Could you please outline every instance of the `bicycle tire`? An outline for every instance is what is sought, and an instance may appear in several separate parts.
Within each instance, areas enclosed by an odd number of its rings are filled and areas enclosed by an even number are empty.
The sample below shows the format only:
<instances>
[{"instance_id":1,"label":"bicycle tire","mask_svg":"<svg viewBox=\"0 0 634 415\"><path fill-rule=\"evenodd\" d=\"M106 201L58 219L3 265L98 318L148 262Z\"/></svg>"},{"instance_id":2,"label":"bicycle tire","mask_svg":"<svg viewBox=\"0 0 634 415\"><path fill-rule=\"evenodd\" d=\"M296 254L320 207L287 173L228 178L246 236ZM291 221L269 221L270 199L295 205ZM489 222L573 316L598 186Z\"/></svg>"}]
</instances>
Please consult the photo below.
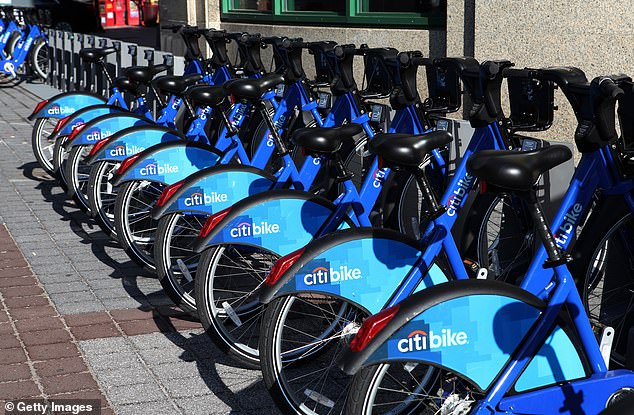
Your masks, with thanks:
<instances>
[{"instance_id":1,"label":"bicycle tire","mask_svg":"<svg viewBox=\"0 0 634 415\"><path fill-rule=\"evenodd\" d=\"M55 144L50 138L58 119L47 117L37 119L34 125L31 138L31 146L36 159L41 168L54 177L55 171L53 163L53 149Z\"/></svg>"},{"instance_id":2,"label":"bicycle tire","mask_svg":"<svg viewBox=\"0 0 634 415\"><path fill-rule=\"evenodd\" d=\"M29 52L29 60L31 69L34 74L35 75L42 80L47 80L49 72L48 59L48 46L45 41L46 40L39 38L34 44Z\"/></svg>"},{"instance_id":3,"label":"bicycle tire","mask_svg":"<svg viewBox=\"0 0 634 415\"><path fill-rule=\"evenodd\" d=\"M104 233L112 240L118 241L114 219L114 208L118 187L108 185L109 181L120 164L104 160L96 163L91 167L88 185L88 200L92 217ZM108 191L111 186L112 190Z\"/></svg>"},{"instance_id":4,"label":"bicycle tire","mask_svg":"<svg viewBox=\"0 0 634 415\"><path fill-rule=\"evenodd\" d=\"M78 207L85 213L92 215L87 195L89 174L87 173L88 165L83 162L90 151L90 147L86 146L74 146L70 152L66 161L64 175L67 180L68 188L68 192Z\"/></svg>"},{"instance_id":5,"label":"bicycle tire","mask_svg":"<svg viewBox=\"0 0 634 415\"><path fill-rule=\"evenodd\" d=\"M68 141L68 136L61 136L56 138L55 144L53 150L53 163L54 173L57 180L60 186L64 192L68 192L68 180L65 174L65 167L66 161L68 154L63 145Z\"/></svg>"}]
</instances>

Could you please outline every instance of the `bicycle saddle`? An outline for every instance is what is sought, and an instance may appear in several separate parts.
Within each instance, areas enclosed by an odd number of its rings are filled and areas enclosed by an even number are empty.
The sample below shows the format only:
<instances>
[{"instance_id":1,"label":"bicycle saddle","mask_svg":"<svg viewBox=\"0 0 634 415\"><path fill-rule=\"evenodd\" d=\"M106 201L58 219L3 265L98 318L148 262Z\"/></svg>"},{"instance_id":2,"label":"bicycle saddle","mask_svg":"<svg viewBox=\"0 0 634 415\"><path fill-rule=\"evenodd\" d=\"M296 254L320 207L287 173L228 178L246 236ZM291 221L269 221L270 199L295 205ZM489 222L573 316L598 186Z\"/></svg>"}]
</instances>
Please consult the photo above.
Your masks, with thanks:
<instances>
[{"instance_id":1,"label":"bicycle saddle","mask_svg":"<svg viewBox=\"0 0 634 415\"><path fill-rule=\"evenodd\" d=\"M363 128L360 124L350 123L339 127L327 128L315 127L317 128L302 128L293 133L291 140L294 144L314 153L325 154L330 154L339 150L343 142L363 132Z\"/></svg>"},{"instance_id":2,"label":"bicycle saddle","mask_svg":"<svg viewBox=\"0 0 634 415\"><path fill-rule=\"evenodd\" d=\"M104 57L117 51L117 49L113 47L107 48L85 48L80 50L79 54L83 61L90 63L95 63L104 58Z\"/></svg>"},{"instance_id":3,"label":"bicycle saddle","mask_svg":"<svg viewBox=\"0 0 634 415\"><path fill-rule=\"evenodd\" d=\"M283 75L277 74L270 74L258 79L242 79L234 80L231 82L225 83L224 88L238 99L244 99L250 101L259 101L264 93L268 90L284 81Z\"/></svg>"},{"instance_id":4,"label":"bicycle saddle","mask_svg":"<svg viewBox=\"0 0 634 415\"><path fill-rule=\"evenodd\" d=\"M139 86L139 82L130 81L126 76L116 77L113 83L114 87L118 88L120 91L127 92L134 94L136 94L138 90Z\"/></svg>"},{"instance_id":5,"label":"bicycle saddle","mask_svg":"<svg viewBox=\"0 0 634 415\"><path fill-rule=\"evenodd\" d=\"M193 102L195 106L215 106L219 104L224 100L226 96L225 92L221 86L204 85L200 85L191 87L187 92L188 98Z\"/></svg>"},{"instance_id":6,"label":"bicycle saddle","mask_svg":"<svg viewBox=\"0 0 634 415\"><path fill-rule=\"evenodd\" d=\"M476 59L469 57L448 57L444 58L438 58L434 60L434 64L438 66L452 66L458 69L460 73L470 72L471 73L478 73L480 64Z\"/></svg>"},{"instance_id":7,"label":"bicycle saddle","mask_svg":"<svg viewBox=\"0 0 634 415\"><path fill-rule=\"evenodd\" d=\"M148 66L133 66L128 68L124 70L124 75L128 77L130 80L142 83L146 85L150 83L154 76L161 72L166 71L170 66L162 64L158 65Z\"/></svg>"},{"instance_id":8,"label":"bicycle saddle","mask_svg":"<svg viewBox=\"0 0 634 415\"><path fill-rule=\"evenodd\" d=\"M554 82L558 85L563 88L571 84L584 84L588 82L587 78L583 71L575 67L552 67L539 70L542 80L549 80Z\"/></svg>"},{"instance_id":9,"label":"bicycle saddle","mask_svg":"<svg viewBox=\"0 0 634 415\"><path fill-rule=\"evenodd\" d=\"M520 191L528 191L535 185L541 174L568 160L572 157L572 152L568 147L561 145L552 145L552 146L528 152L491 150L480 151L472 155L467 162L467 171L491 185L507 190Z\"/></svg>"},{"instance_id":10,"label":"bicycle saddle","mask_svg":"<svg viewBox=\"0 0 634 415\"><path fill-rule=\"evenodd\" d=\"M453 136L449 133L445 131L437 131L422 135L379 133L375 135L369 143L369 148L371 152L380 156L389 163L397 166L408 167L418 167L424 160L426 155L435 149L443 146L453 141Z\"/></svg>"},{"instance_id":11,"label":"bicycle saddle","mask_svg":"<svg viewBox=\"0 0 634 415\"><path fill-rule=\"evenodd\" d=\"M184 76L165 76L158 79L155 82L156 87L161 91L168 94L173 95L182 95L188 87L194 84L204 77L200 74L191 74Z\"/></svg>"}]
</instances>

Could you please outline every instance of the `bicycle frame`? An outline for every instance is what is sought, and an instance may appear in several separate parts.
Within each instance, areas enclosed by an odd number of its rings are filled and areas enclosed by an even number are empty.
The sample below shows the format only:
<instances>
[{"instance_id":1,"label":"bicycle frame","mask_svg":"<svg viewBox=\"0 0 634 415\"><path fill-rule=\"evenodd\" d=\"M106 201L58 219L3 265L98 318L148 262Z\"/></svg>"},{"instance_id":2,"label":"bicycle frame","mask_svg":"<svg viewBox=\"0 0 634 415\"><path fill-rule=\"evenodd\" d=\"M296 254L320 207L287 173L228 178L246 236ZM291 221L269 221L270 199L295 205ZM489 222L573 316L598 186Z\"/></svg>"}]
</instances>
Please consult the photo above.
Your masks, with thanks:
<instances>
[{"instance_id":1,"label":"bicycle frame","mask_svg":"<svg viewBox=\"0 0 634 415\"><path fill-rule=\"evenodd\" d=\"M16 76L15 69L21 66L27 58L29 51L34 41L39 37L44 37L38 26L32 25L29 29L28 35L20 42L16 46L13 57L10 59L3 55L0 60L0 66L4 72L14 77Z\"/></svg>"}]
</instances>

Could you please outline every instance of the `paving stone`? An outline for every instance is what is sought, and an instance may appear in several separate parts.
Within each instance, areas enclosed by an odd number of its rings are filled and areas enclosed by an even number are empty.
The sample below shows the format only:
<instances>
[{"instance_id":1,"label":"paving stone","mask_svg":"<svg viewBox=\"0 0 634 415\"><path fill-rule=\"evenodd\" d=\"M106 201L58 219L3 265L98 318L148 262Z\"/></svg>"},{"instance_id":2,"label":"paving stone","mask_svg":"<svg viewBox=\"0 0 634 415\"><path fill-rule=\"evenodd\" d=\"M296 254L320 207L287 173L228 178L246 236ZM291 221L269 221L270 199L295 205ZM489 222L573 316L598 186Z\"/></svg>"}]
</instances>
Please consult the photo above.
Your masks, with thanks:
<instances>
[{"instance_id":1,"label":"paving stone","mask_svg":"<svg viewBox=\"0 0 634 415\"><path fill-rule=\"evenodd\" d=\"M0 382L4 382L22 380L30 379L32 376L29 366L25 363L21 363L17 364L5 365L0 365Z\"/></svg>"},{"instance_id":2,"label":"paving stone","mask_svg":"<svg viewBox=\"0 0 634 415\"><path fill-rule=\"evenodd\" d=\"M59 343L67 343L73 341L69 334L65 329L58 329L54 330L50 329L51 330L33 331L21 333L21 338L24 344L28 347L36 345L52 344Z\"/></svg>"},{"instance_id":3,"label":"paving stone","mask_svg":"<svg viewBox=\"0 0 634 415\"><path fill-rule=\"evenodd\" d=\"M40 330L47 329L63 329L64 325L60 319L56 317L39 317L35 318L18 320L15 323L18 332L23 333Z\"/></svg>"},{"instance_id":4,"label":"paving stone","mask_svg":"<svg viewBox=\"0 0 634 415\"><path fill-rule=\"evenodd\" d=\"M99 387L90 373L86 372L82 373L74 373L57 376L41 378L45 393L50 395L60 393L73 392L83 390L95 390Z\"/></svg>"},{"instance_id":5,"label":"paving stone","mask_svg":"<svg viewBox=\"0 0 634 415\"><path fill-rule=\"evenodd\" d=\"M97 300L93 293L89 291L80 291L76 292L50 293L50 297L53 302L57 305L69 303L82 302L89 303L97 301Z\"/></svg>"},{"instance_id":6,"label":"paving stone","mask_svg":"<svg viewBox=\"0 0 634 415\"><path fill-rule=\"evenodd\" d=\"M116 413L119 415L135 415L142 414L165 415L171 415L181 413L178 407L175 408L171 402L163 399L162 401L150 402L138 404L124 405L116 405Z\"/></svg>"},{"instance_id":7,"label":"paving stone","mask_svg":"<svg viewBox=\"0 0 634 415\"><path fill-rule=\"evenodd\" d=\"M153 383L147 383L145 384L129 385L116 387L109 390L108 397L112 403L116 406L124 404L151 402L165 399L166 397L159 387Z\"/></svg>"},{"instance_id":8,"label":"paving stone","mask_svg":"<svg viewBox=\"0 0 634 415\"><path fill-rule=\"evenodd\" d=\"M112 321L107 323L97 324L86 326L74 327L70 330L78 341L85 340L101 338L113 337L120 336L121 334Z\"/></svg>"},{"instance_id":9,"label":"paving stone","mask_svg":"<svg viewBox=\"0 0 634 415\"><path fill-rule=\"evenodd\" d=\"M12 400L36 396L40 395L40 391L34 381L30 380L23 380L16 382L0 383L0 396L2 396L3 400Z\"/></svg>"},{"instance_id":10,"label":"paving stone","mask_svg":"<svg viewBox=\"0 0 634 415\"><path fill-rule=\"evenodd\" d=\"M66 303L56 304L56 308L58 309L59 313L63 315L85 313L92 312L105 311L105 307L100 303L95 300L94 302L82 302Z\"/></svg>"},{"instance_id":11,"label":"paving stone","mask_svg":"<svg viewBox=\"0 0 634 415\"><path fill-rule=\"evenodd\" d=\"M238 413L228 404L224 400L217 396L211 395L207 395L205 396L191 397L179 399L176 400L177 405L183 410L183 412L189 415L216 415L233 413ZM265 415L267 412L261 412L261 415ZM275 413L279 415L279 411ZM272 414L275 412L269 412Z\"/></svg>"},{"instance_id":12,"label":"paving stone","mask_svg":"<svg viewBox=\"0 0 634 415\"><path fill-rule=\"evenodd\" d=\"M109 370L136 370L142 367L141 363L135 353L125 352L118 352L110 354L104 354L92 357L89 358L88 363L94 371Z\"/></svg>"},{"instance_id":13,"label":"paving stone","mask_svg":"<svg viewBox=\"0 0 634 415\"><path fill-rule=\"evenodd\" d=\"M87 365L81 357L77 356L68 358L52 359L34 363L34 367L39 377L44 377L57 376L72 373L86 372L88 369Z\"/></svg>"},{"instance_id":14,"label":"paving stone","mask_svg":"<svg viewBox=\"0 0 634 415\"><path fill-rule=\"evenodd\" d=\"M96 373L97 379L106 392L113 388L125 385L129 385L147 383L150 374L143 366L138 366L137 370L122 370L118 369L112 370L101 370Z\"/></svg>"},{"instance_id":15,"label":"paving stone","mask_svg":"<svg viewBox=\"0 0 634 415\"><path fill-rule=\"evenodd\" d=\"M86 354L89 361L96 356L105 355L115 353L122 353L127 352L134 353L126 338L108 338L106 339L99 339L84 341L80 341L78 344L81 350Z\"/></svg>"},{"instance_id":16,"label":"paving stone","mask_svg":"<svg viewBox=\"0 0 634 415\"><path fill-rule=\"evenodd\" d=\"M45 284L44 286L48 294L55 294L62 293L77 292L86 291L90 288L87 284L82 281L67 281L69 282L49 283Z\"/></svg>"}]
</instances>

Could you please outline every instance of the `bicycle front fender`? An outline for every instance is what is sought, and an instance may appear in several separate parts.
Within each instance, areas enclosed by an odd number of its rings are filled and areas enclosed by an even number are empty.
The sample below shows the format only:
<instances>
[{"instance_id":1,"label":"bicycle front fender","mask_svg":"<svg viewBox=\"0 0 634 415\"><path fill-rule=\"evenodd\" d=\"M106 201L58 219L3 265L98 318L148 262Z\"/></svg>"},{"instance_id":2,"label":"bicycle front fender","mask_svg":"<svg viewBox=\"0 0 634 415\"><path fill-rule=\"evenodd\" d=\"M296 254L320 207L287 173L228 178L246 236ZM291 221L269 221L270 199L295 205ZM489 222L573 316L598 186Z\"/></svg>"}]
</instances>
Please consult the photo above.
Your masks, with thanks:
<instances>
[{"instance_id":1,"label":"bicycle front fender","mask_svg":"<svg viewBox=\"0 0 634 415\"><path fill-rule=\"evenodd\" d=\"M244 245L250 245L273 252L279 255L285 255L305 245L313 239L321 229L323 225L336 209L335 205L326 199L307 192L291 190L273 190L249 197L235 204L221 222L216 225L204 238L200 238L195 244L194 249L200 252L208 246L229 243Z\"/></svg>"},{"instance_id":2,"label":"bicycle front fender","mask_svg":"<svg viewBox=\"0 0 634 415\"><path fill-rule=\"evenodd\" d=\"M103 97L93 93L73 91L59 94L47 100L42 101L38 104L33 112L27 119L32 120L39 118L55 118L60 119L68 116L83 108L94 105L103 104L108 101Z\"/></svg>"},{"instance_id":3,"label":"bicycle front fender","mask_svg":"<svg viewBox=\"0 0 634 415\"><path fill-rule=\"evenodd\" d=\"M201 170L186 178L174 193L165 188L164 194L172 193L168 199L159 206L155 206L152 212L152 217L157 220L164 215L179 212L201 213L210 215L229 207L243 199L270 189L274 186L276 180L274 176L262 170L250 166L218 165Z\"/></svg>"},{"instance_id":4,"label":"bicycle front fender","mask_svg":"<svg viewBox=\"0 0 634 415\"><path fill-rule=\"evenodd\" d=\"M73 146L84 145L92 145L111 136L117 132L132 127L152 124L152 122L145 117L135 114L124 112L126 113L112 113L95 118L85 123L82 129L68 141L64 145L67 150Z\"/></svg>"},{"instance_id":5,"label":"bicycle front fender","mask_svg":"<svg viewBox=\"0 0 634 415\"><path fill-rule=\"evenodd\" d=\"M482 392L489 390L517 351L546 306L542 301L528 292L517 287L494 281L463 280L444 283L426 289L407 298L392 308L383 311L389 322L372 338L358 338L358 344L368 343L357 351L348 350L339 363L346 373L352 374L362 367L370 364L402 362L418 362L443 368L470 382ZM589 368L585 366L581 350L571 330L565 330L567 319L562 315L546 342L513 385L514 391L521 392L588 376Z\"/></svg>"},{"instance_id":6,"label":"bicycle front fender","mask_svg":"<svg viewBox=\"0 0 634 415\"><path fill-rule=\"evenodd\" d=\"M156 182L171 185L202 169L215 165L221 157L220 153L207 145L193 142L179 141L158 144L143 151L134 156L131 163L127 164L125 159L122 164L124 171L118 171L113 178L113 184L117 186L128 181L139 180Z\"/></svg>"},{"instance_id":7,"label":"bicycle front fender","mask_svg":"<svg viewBox=\"0 0 634 415\"><path fill-rule=\"evenodd\" d=\"M176 141L183 141L184 137L172 129L166 127L155 125L149 126L140 126L128 128L117 132L94 147L87 160L88 165L101 160L116 162L120 162L129 157L137 154L157 144Z\"/></svg>"},{"instance_id":8,"label":"bicycle front fender","mask_svg":"<svg viewBox=\"0 0 634 415\"><path fill-rule=\"evenodd\" d=\"M258 292L261 303L269 303L273 298L286 294L306 293L307 292L334 295L354 304L371 314L380 311L390 299L405 277L416 263L421 255L420 246L417 241L397 232L385 229L373 228L358 228L338 231L317 239L307 245L303 253L273 285L266 285Z\"/></svg>"},{"instance_id":9,"label":"bicycle front fender","mask_svg":"<svg viewBox=\"0 0 634 415\"><path fill-rule=\"evenodd\" d=\"M83 108L75 112L71 115L69 115L67 120L65 120L63 126L55 133L56 137L70 135L75 128L85 124L95 119L105 115L111 114L128 113L128 111L116 106L104 104L99 104Z\"/></svg>"}]
</instances>

